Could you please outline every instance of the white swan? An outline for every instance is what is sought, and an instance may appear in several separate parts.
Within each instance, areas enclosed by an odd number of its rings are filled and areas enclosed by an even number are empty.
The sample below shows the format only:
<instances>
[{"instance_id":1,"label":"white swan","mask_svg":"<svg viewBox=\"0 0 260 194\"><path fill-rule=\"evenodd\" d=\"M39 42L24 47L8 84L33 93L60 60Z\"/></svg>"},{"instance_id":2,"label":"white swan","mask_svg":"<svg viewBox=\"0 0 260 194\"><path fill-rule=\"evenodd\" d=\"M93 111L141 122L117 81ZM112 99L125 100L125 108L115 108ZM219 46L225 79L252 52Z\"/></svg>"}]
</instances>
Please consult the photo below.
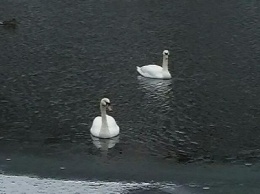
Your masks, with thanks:
<instances>
[{"instance_id":1,"label":"white swan","mask_svg":"<svg viewBox=\"0 0 260 194\"><path fill-rule=\"evenodd\" d=\"M137 66L137 70L142 76L150 78L165 79L170 79L171 77L171 75L168 69L168 60L169 52L168 50L164 50L163 53L163 61L162 66L154 65L148 65L140 67Z\"/></svg>"},{"instance_id":2,"label":"white swan","mask_svg":"<svg viewBox=\"0 0 260 194\"><path fill-rule=\"evenodd\" d=\"M116 122L114 118L106 114L106 109L111 110L110 101L108 98L103 98L100 103L101 116L97 116L94 120L91 128L90 131L93 136L100 138L111 138L117 136L119 133L119 127Z\"/></svg>"}]
</instances>

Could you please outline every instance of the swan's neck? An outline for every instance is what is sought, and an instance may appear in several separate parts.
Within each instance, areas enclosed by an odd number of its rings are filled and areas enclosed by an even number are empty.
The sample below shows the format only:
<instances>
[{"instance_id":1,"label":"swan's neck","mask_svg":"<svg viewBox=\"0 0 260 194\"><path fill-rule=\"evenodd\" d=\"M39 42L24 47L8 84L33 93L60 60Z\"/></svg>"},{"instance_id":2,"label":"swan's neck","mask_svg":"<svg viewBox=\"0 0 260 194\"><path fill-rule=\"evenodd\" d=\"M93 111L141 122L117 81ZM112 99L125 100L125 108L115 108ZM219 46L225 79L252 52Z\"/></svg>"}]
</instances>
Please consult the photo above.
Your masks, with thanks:
<instances>
[{"instance_id":1,"label":"swan's neck","mask_svg":"<svg viewBox=\"0 0 260 194\"><path fill-rule=\"evenodd\" d=\"M163 55L165 56L163 56L163 61L162 65L163 71L168 71L168 56Z\"/></svg>"},{"instance_id":2,"label":"swan's neck","mask_svg":"<svg viewBox=\"0 0 260 194\"><path fill-rule=\"evenodd\" d=\"M106 116L106 107L105 107L100 104L101 115L102 121L101 130L108 131L107 114Z\"/></svg>"}]
</instances>

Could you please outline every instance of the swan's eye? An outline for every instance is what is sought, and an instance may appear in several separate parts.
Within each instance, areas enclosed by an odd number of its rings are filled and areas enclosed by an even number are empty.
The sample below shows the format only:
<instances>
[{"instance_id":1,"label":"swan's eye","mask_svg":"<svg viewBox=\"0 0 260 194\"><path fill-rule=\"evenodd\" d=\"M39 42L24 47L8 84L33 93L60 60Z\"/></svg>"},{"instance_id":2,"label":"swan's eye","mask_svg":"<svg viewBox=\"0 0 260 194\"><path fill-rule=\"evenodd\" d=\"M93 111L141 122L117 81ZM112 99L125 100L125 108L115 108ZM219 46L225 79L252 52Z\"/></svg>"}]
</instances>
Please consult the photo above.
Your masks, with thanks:
<instances>
[{"instance_id":1,"label":"swan's eye","mask_svg":"<svg viewBox=\"0 0 260 194\"><path fill-rule=\"evenodd\" d=\"M107 102L106 105L109 106L112 104L109 102Z\"/></svg>"}]
</instances>

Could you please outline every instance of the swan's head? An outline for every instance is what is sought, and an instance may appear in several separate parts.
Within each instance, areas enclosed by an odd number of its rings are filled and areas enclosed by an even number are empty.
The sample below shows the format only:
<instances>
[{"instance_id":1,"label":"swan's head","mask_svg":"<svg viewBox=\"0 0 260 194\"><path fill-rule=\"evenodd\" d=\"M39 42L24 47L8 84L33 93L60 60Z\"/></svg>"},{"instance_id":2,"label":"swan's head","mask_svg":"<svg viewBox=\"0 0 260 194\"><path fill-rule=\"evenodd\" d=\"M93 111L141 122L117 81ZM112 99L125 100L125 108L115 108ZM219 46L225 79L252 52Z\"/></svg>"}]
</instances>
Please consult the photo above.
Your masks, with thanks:
<instances>
[{"instance_id":1,"label":"swan's head","mask_svg":"<svg viewBox=\"0 0 260 194\"><path fill-rule=\"evenodd\" d=\"M164 50L163 53L164 56L169 56L169 54L170 54L168 50Z\"/></svg>"},{"instance_id":2,"label":"swan's head","mask_svg":"<svg viewBox=\"0 0 260 194\"><path fill-rule=\"evenodd\" d=\"M108 98L103 98L100 103L102 107L106 108L110 111L112 111L112 109L110 101Z\"/></svg>"}]
</instances>

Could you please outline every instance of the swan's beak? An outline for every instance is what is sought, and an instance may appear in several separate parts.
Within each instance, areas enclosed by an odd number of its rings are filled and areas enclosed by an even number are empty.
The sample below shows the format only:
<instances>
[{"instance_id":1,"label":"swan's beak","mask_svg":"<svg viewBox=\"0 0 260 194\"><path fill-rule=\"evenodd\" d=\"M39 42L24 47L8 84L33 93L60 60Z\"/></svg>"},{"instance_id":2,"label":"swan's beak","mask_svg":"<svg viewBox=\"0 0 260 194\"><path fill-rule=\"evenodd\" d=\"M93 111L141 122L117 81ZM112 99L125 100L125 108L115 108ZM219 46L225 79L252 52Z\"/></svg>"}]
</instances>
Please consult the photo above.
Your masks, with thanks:
<instances>
[{"instance_id":1,"label":"swan's beak","mask_svg":"<svg viewBox=\"0 0 260 194\"><path fill-rule=\"evenodd\" d=\"M110 105L108 105L107 108L109 111L112 111L112 106Z\"/></svg>"}]
</instances>

